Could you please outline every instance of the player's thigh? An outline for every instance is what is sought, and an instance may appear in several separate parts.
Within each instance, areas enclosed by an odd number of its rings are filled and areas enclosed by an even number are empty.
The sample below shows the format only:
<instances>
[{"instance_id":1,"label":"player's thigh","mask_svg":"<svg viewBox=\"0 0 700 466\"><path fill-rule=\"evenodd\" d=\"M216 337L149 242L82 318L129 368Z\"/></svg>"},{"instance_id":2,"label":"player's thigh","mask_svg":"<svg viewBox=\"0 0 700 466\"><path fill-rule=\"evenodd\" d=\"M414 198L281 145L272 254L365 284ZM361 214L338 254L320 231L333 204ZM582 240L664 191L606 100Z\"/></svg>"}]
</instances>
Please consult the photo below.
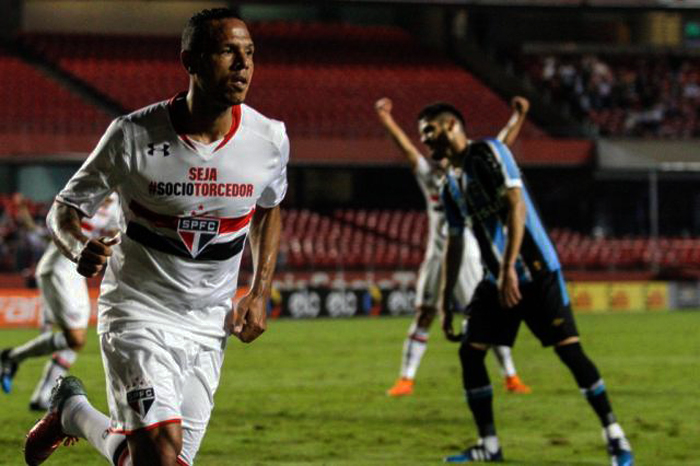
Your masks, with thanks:
<instances>
[{"instance_id":1,"label":"player's thigh","mask_svg":"<svg viewBox=\"0 0 700 466\"><path fill-rule=\"evenodd\" d=\"M204 437L214 404L214 396L219 384L224 353L220 350L202 348L196 358L189 376L187 377L183 386L182 422L183 432L183 446L180 456L182 462L188 465L192 465Z\"/></svg>"},{"instance_id":2,"label":"player's thigh","mask_svg":"<svg viewBox=\"0 0 700 466\"><path fill-rule=\"evenodd\" d=\"M473 257L469 256L469 260L464 260L461 265L460 272L455 288L454 297L456 305L461 309L465 309L471 301L477 287L483 278L483 268L478 257Z\"/></svg>"},{"instance_id":3,"label":"player's thigh","mask_svg":"<svg viewBox=\"0 0 700 466\"><path fill-rule=\"evenodd\" d=\"M182 447L183 430L179 424L166 424L150 429L140 429L128 435L127 439L131 461L134 466L150 466L165 465L170 466L181 463L177 460Z\"/></svg>"},{"instance_id":4,"label":"player's thigh","mask_svg":"<svg viewBox=\"0 0 700 466\"><path fill-rule=\"evenodd\" d=\"M501 307L498 298L498 290L495 283L486 279L481 281L475 290L473 298L467 309L468 321L465 337L465 343L479 343L493 345L513 346L522 318L518 308L506 309Z\"/></svg>"},{"instance_id":5,"label":"player's thigh","mask_svg":"<svg viewBox=\"0 0 700 466\"><path fill-rule=\"evenodd\" d=\"M107 394L110 413L112 430L128 434L139 429L150 428L171 423L181 423L182 385L182 374L186 372L187 346L176 337L159 330L144 328L136 330L103 333L100 337L100 342L107 385Z\"/></svg>"},{"instance_id":6,"label":"player's thigh","mask_svg":"<svg viewBox=\"0 0 700 466\"><path fill-rule=\"evenodd\" d=\"M560 272L553 272L537 279L532 283L522 288L523 298L524 320L535 336L539 339L543 346L551 346L568 338L577 337L578 333L564 281Z\"/></svg>"},{"instance_id":7,"label":"player's thigh","mask_svg":"<svg viewBox=\"0 0 700 466\"><path fill-rule=\"evenodd\" d=\"M442 273L442 260L438 257L425 257L425 259L419 269L416 284L416 308L425 307L430 307L437 308L440 297L440 288Z\"/></svg>"},{"instance_id":8,"label":"player's thigh","mask_svg":"<svg viewBox=\"0 0 700 466\"><path fill-rule=\"evenodd\" d=\"M37 281L40 291L42 307L45 317L45 321L59 325L63 329L82 329L87 328L90 314L90 302L86 280L75 271L67 268L55 269L52 273L37 275Z\"/></svg>"}]
</instances>

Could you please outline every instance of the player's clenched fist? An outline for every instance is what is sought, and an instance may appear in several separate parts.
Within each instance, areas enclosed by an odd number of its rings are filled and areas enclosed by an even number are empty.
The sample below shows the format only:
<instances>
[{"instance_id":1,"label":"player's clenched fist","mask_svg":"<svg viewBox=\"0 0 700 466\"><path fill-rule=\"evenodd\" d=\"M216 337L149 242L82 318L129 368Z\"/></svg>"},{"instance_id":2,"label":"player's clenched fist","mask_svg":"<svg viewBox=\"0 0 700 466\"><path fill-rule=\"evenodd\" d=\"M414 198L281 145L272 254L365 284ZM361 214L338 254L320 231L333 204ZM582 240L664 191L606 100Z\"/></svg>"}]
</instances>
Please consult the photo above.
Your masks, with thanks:
<instances>
[{"instance_id":1,"label":"player's clenched fist","mask_svg":"<svg viewBox=\"0 0 700 466\"><path fill-rule=\"evenodd\" d=\"M391 99L387 98L380 98L375 104L375 109L380 116L390 115L392 110L393 105Z\"/></svg>"},{"instance_id":2,"label":"player's clenched fist","mask_svg":"<svg viewBox=\"0 0 700 466\"><path fill-rule=\"evenodd\" d=\"M511 104L512 108L516 111L522 114L526 114L529 110L530 106L529 100L521 96L517 96L512 98Z\"/></svg>"},{"instance_id":3,"label":"player's clenched fist","mask_svg":"<svg viewBox=\"0 0 700 466\"><path fill-rule=\"evenodd\" d=\"M227 326L228 331L245 343L250 343L260 336L266 329L266 300L263 295L250 293L246 295L239 301L234 310L228 317Z\"/></svg>"},{"instance_id":4,"label":"player's clenched fist","mask_svg":"<svg viewBox=\"0 0 700 466\"><path fill-rule=\"evenodd\" d=\"M82 275L89 278L98 275L104 268L109 258L112 254L112 247L119 242L119 237L109 238L104 237L97 239L92 239L87 242L83 248L77 259L77 271Z\"/></svg>"}]
</instances>

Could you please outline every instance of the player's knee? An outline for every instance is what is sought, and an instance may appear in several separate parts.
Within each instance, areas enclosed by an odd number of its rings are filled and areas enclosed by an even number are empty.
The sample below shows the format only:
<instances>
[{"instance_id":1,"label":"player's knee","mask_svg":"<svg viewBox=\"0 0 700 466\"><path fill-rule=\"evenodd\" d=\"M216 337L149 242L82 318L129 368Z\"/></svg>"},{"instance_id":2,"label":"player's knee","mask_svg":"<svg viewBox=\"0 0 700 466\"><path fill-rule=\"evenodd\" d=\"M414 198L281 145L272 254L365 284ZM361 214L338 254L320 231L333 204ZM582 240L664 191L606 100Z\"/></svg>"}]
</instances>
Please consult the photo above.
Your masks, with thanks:
<instances>
[{"instance_id":1,"label":"player's knee","mask_svg":"<svg viewBox=\"0 0 700 466\"><path fill-rule=\"evenodd\" d=\"M486 350L475 346L471 343L466 342L462 342L459 349L459 353L460 359L465 367L473 366L475 364L483 363L486 354Z\"/></svg>"},{"instance_id":2,"label":"player's knee","mask_svg":"<svg viewBox=\"0 0 700 466\"><path fill-rule=\"evenodd\" d=\"M69 348L75 351L80 351L85 346L87 338L85 330L70 330L64 332L65 337Z\"/></svg>"},{"instance_id":3,"label":"player's knee","mask_svg":"<svg viewBox=\"0 0 700 466\"><path fill-rule=\"evenodd\" d=\"M417 311L416 321L418 326L422 328L426 328L430 327L437 313L436 308L427 306L420 306Z\"/></svg>"},{"instance_id":4,"label":"player's knee","mask_svg":"<svg viewBox=\"0 0 700 466\"><path fill-rule=\"evenodd\" d=\"M134 433L128 437L128 441L131 458L134 466L176 466L178 457L182 449L182 432L179 425L166 425L149 431L141 430Z\"/></svg>"},{"instance_id":5,"label":"player's knee","mask_svg":"<svg viewBox=\"0 0 700 466\"><path fill-rule=\"evenodd\" d=\"M472 343L463 342L460 346L459 353L462 366L463 383L466 390L477 387L481 387L489 384L488 376L485 365L485 360L486 350L477 348Z\"/></svg>"}]
</instances>

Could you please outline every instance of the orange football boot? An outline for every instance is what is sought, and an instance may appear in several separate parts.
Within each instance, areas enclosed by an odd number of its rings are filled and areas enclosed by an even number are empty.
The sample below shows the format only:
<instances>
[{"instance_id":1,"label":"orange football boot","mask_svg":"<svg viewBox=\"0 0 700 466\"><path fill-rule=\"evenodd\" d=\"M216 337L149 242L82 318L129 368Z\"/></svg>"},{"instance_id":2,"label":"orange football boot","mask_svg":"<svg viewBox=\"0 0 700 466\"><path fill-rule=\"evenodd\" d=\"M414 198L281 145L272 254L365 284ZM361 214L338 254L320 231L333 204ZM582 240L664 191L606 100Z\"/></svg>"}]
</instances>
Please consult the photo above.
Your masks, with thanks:
<instances>
[{"instance_id":1,"label":"orange football boot","mask_svg":"<svg viewBox=\"0 0 700 466\"><path fill-rule=\"evenodd\" d=\"M393 397L405 396L413 394L414 380L403 377L398 379L392 388L387 391L387 395Z\"/></svg>"},{"instance_id":2,"label":"orange football boot","mask_svg":"<svg viewBox=\"0 0 700 466\"><path fill-rule=\"evenodd\" d=\"M522 382L518 375L511 376L507 376L505 379L505 386L507 391L511 393L522 394L529 394L533 391L531 388Z\"/></svg>"}]
</instances>

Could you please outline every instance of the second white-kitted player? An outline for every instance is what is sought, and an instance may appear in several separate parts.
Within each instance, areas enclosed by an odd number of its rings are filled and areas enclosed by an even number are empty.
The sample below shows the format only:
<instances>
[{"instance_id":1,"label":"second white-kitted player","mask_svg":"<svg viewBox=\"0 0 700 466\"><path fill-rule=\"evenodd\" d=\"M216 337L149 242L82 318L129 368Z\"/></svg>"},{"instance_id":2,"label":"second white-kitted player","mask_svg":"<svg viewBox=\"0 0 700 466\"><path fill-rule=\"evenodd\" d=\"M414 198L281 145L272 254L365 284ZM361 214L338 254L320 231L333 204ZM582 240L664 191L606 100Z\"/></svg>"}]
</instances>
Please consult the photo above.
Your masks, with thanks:
<instances>
[{"instance_id":1,"label":"second white-kitted player","mask_svg":"<svg viewBox=\"0 0 700 466\"><path fill-rule=\"evenodd\" d=\"M14 378L21 362L28 358L52 355L51 359L45 365L42 376L35 389L30 400L30 409L44 411L48 408L50 391L58 378L67 373L77 358L77 353L85 346L87 330L91 309L86 279L77 272L75 264L63 255L51 241L37 265L35 274L41 297L41 309L43 322L46 328L57 326L59 331L50 330L23 344L12 348L5 348L0 354L2 388L5 393L10 393ZM95 239L102 237L115 238L123 227L117 194L114 194L107 198L92 218L85 217L80 224L87 237Z\"/></svg>"}]
</instances>

